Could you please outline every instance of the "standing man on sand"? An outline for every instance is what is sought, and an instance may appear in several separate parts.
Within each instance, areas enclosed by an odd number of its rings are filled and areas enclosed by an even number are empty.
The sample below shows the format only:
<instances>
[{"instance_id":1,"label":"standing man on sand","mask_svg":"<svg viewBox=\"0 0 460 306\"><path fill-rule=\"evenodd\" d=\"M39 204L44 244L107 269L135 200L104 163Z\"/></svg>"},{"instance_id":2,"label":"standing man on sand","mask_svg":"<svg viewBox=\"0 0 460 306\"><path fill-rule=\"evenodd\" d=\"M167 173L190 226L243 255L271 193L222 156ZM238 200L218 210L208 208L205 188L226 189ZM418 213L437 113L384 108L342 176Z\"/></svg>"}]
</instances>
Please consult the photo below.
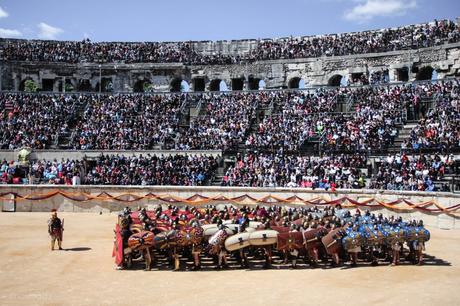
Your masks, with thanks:
<instances>
[{"instance_id":1,"label":"standing man on sand","mask_svg":"<svg viewBox=\"0 0 460 306\"><path fill-rule=\"evenodd\" d=\"M58 243L59 250L62 250L62 234L64 229L63 228L63 224L59 218L58 218L56 209L51 210L51 217L48 222L48 232L51 238L51 249L53 252L54 248L56 239Z\"/></svg>"}]
</instances>

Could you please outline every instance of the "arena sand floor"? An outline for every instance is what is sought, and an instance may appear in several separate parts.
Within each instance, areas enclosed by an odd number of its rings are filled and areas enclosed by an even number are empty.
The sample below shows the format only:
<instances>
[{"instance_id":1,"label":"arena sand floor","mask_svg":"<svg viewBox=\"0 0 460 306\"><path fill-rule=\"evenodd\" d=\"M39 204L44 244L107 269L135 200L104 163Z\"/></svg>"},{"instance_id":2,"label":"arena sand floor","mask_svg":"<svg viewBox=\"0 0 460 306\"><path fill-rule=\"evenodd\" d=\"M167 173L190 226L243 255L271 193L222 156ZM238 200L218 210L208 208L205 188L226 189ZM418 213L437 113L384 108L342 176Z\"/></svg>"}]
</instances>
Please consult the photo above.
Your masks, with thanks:
<instances>
[{"instance_id":1,"label":"arena sand floor","mask_svg":"<svg viewBox=\"0 0 460 306\"><path fill-rule=\"evenodd\" d=\"M406 265L394 267L383 265L376 267L363 266L355 268L307 269L291 270L287 269L250 271L239 270L186 272L158 271L115 271L112 256L113 230L116 214L64 213L58 215L65 220L64 251L50 251L47 230L48 213L0 213L0 305L7 305L184 305L394 305L460 305L460 230L431 229L432 236L427 246L427 253L433 257L423 266Z\"/></svg>"}]
</instances>

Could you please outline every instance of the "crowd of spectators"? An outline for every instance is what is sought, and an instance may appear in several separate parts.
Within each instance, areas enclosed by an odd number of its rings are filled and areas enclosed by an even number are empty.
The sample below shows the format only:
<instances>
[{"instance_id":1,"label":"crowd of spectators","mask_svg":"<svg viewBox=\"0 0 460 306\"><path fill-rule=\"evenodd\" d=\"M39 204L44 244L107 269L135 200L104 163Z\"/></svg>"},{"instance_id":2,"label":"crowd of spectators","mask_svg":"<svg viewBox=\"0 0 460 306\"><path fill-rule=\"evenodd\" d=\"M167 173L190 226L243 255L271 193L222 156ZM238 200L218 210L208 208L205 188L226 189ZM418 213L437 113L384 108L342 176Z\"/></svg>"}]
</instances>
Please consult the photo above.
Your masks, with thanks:
<instances>
[{"instance_id":1,"label":"crowd of spectators","mask_svg":"<svg viewBox=\"0 0 460 306\"><path fill-rule=\"evenodd\" d=\"M366 151L383 149L391 145L398 134L397 124L402 122L402 114L401 110L405 101L409 99L405 93L407 89L399 87L367 87L365 88L342 88L325 90L323 89L304 94L300 97L294 94L292 99L285 99L280 112L274 115L266 117L259 125L257 131L249 136L246 142L246 146L255 146L259 148L273 148L282 147L289 151L296 151L307 141L313 138L319 138L323 149L327 151ZM356 109L354 113L335 113L339 97L343 101L351 100Z\"/></svg>"},{"instance_id":2,"label":"crowd of spectators","mask_svg":"<svg viewBox=\"0 0 460 306\"><path fill-rule=\"evenodd\" d=\"M251 52L250 58L257 60L288 59L327 56L338 56L368 53L384 52L414 48L420 48L434 46L447 42L456 42L460 40L460 31L458 26L452 21L447 20L439 21L435 20L434 22L409 26L371 31L315 36L298 38L272 39L264 40L259 42L258 47Z\"/></svg>"},{"instance_id":3,"label":"crowd of spectators","mask_svg":"<svg viewBox=\"0 0 460 306\"><path fill-rule=\"evenodd\" d=\"M73 107L75 102L82 99L87 99L87 96L82 96L51 94L40 95L34 94L18 94L0 93L0 148L11 150L25 146L40 149L44 149L49 148L59 135L65 133L69 133L69 122L74 121L73 112Z\"/></svg>"},{"instance_id":4,"label":"crowd of spectators","mask_svg":"<svg viewBox=\"0 0 460 306\"><path fill-rule=\"evenodd\" d=\"M460 42L460 34L459 27L452 21L446 20L434 22L396 28L350 33L311 36L307 37L271 39L259 40L253 50L247 53L239 55L234 55L218 53L208 54L194 49L195 42L103 42L93 43L87 39L80 42L72 41L9 40L4 40L0 45L0 53L3 60L59 62L67 62L71 63L84 62L124 62L128 63L141 62L176 62L207 65L218 64L229 64L247 61L333 56L391 51L434 46L449 42Z\"/></svg>"},{"instance_id":5,"label":"crowd of spectators","mask_svg":"<svg viewBox=\"0 0 460 306\"><path fill-rule=\"evenodd\" d=\"M99 96L93 95L84 112L82 120L76 125L71 145L74 149L85 150L103 149L108 150L140 150L153 149L158 143L162 143L173 137L179 122L179 114L181 103L181 94L156 95L116 94Z\"/></svg>"},{"instance_id":6,"label":"crowd of spectators","mask_svg":"<svg viewBox=\"0 0 460 306\"><path fill-rule=\"evenodd\" d=\"M228 168L228 169L222 180L222 186L268 187L298 187L316 189L316 188L329 189L333 190L337 188L363 188L365 185L365 175L361 172L362 168L367 168L367 160L364 156L359 154L351 155L332 155L321 158L317 157L275 154L265 154L256 152L245 155L238 154L235 165Z\"/></svg>"},{"instance_id":7,"label":"crowd of spectators","mask_svg":"<svg viewBox=\"0 0 460 306\"><path fill-rule=\"evenodd\" d=\"M62 159L61 161L53 160L37 160L24 165L14 161L7 161L4 159L0 165L0 182L6 184L45 184L68 185L79 185L81 181L80 177L83 169L84 169L84 163L78 160Z\"/></svg>"},{"instance_id":8,"label":"crowd of spectators","mask_svg":"<svg viewBox=\"0 0 460 306\"><path fill-rule=\"evenodd\" d=\"M314 119L319 115L325 117L327 113L332 112L336 109L338 96L345 93L346 89L340 88L335 89L321 89L290 92L288 91L272 93L269 101L273 101L275 111L279 108L279 112L271 116L267 116L258 124L256 132L249 135L245 143L247 147L269 148L273 149L278 148L284 148L288 151L296 151L310 137L314 136L315 132L313 126Z\"/></svg>"},{"instance_id":9,"label":"crowd of spectators","mask_svg":"<svg viewBox=\"0 0 460 306\"><path fill-rule=\"evenodd\" d=\"M443 151L454 148L460 147L460 81L458 79L444 82L440 82L430 85L429 94L437 93L437 99L433 106L411 131L409 139L402 144L402 150L410 149L414 150L427 149L435 149L439 151Z\"/></svg>"},{"instance_id":10,"label":"crowd of spectators","mask_svg":"<svg viewBox=\"0 0 460 306\"><path fill-rule=\"evenodd\" d=\"M324 152L364 152L384 150L393 144L398 134L398 129L405 119L419 120L419 124L412 130L410 136L403 144L403 149L447 149L460 147L459 80L454 80L386 86L325 88L290 91L274 91L189 94L116 94L112 95L34 94L4 93L0 95L0 148L11 150L26 146L36 149L46 149L64 147L80 150L149 150L161 148L182 150L211 149L234 150L242 143L248 148L275 151L281 148L285 151L296 151L314 140L320 143ZM180 108L188 103L201 104L201 111L198 116L192 117L188 126L183 125L186 119ZM351 112L337 112L346 106Z\"/></svg>"},{"instance_id":11,"label":"crowd of spectators","mask_svg":"<svg viewBox=\"0 0 460 306\"><path fill-rule=\"evenodd\" d=\"M333 190L338 189L359 189L363 188L385 190L420 191L451 191L449 181L440 182L448 175L458 176L460 172L460 160L455 159L454 155L428 154L389 154L383 157L376 157L373 162L361 154L333 154L320 156L307 156L272 153L268 154L256 151L246 154L238 153L234 164L227 168L221 182L221 186L234 187L282 187ZM221 162L221 158L205 155L169 155L141 154L137 156L111 155L101 155L95 160L37 160L25 165L17 162L4 160L0 163L0 184L106 185L165 185L196 186L209 185Z\"/></svg>"},{"instance_id":12,"label":"crowd of spectators","mask_svg":"<svg viewBox=\"0 0 460 306\"><path fill-rule=\"evenodd\" d=\"M237 148L239 144L260 149L296 151L313 139L318 139L325 152L379 151L393 144L398 134L398 128L406 118L419 120L419 124L412 130L409 138L403 144L403 149L448 149L460 146L459 125L459 80L442 81L389 86L326 88L291 91L278 91L207 93L199 95L180 94L116 94L112 95L32 94L4 93L0 95L1 116L0 129L0 148L10 150L26 146L36 149L47 149L63 145L60 136L67 135L67 147L79 150L147 150L162 148L182 150L201 149L216 149L229 150ZM202 111L197 117L191 118L189 126L181 125L181 108L189 100L201 105ZM336 112L345 106L352 108L350 113ZM77 105L83 105L83 112L79 113ZM263 115L269 109L271 113Z\"/></svg>"},{"instance_id":13,"label":"crowd of spectators","mask_svg":"<svg viewBox=\"0 0 460 306\"><path fill-rule=\"evenodd\" d=\"M223 177L221 186L268 187L294 187L316 189L335 190L336 188L357 189L362 188L392 190L417 191L450 191L449 183L437 184L434 183L443 179L446 174L460 175L458 166L459 160L455 160L454 155L419 155L397 154L375 159L374 167L362 154L351 154L329 155L322 157L303 156L276 154L265 154L256 152L245 155L238 155L235 164L229 167Z\"/></svg>"},{"instance_id":14,"label":"crowd of spectators","mask_svg":"<svg viewBox=\"0 0 460 306\"><path fill-rule=\"evenodd\" d=\"M434 181L441 180L446 173L456 173L456 162L453 155L408 155L404 153L402 154L390 155L383 157L376 161L376 171L372 177L369 188L374 189L396 190L415 191L451 191L447 183L440 186L435 186Z\"/></svg>"},{"instance_id":15,"label":"crowd of spectators","mask_svg":"<svg viewBox=\"0 0 460 306\"><path fill-rule=\"evenodd\" d=\"M187 129L182 129L176 142L176 149L180 150L199 149L220 149L225 150L235 148L242 142L245 137L251 121L254 117L257 106L258 93L211 93L209 94L203 94L201 99L205 114L197 117L192 121Z\"/></svg>"},{"instance_id":16,"label":"crowd of spectators","mask_svg":"<svg viewBox=\"0 0 460 306\"><path fill-rule=\"evenodd\" d=\"M196 155L173 155L169 156L163 155L141 155L129 157L121 155L101 155L97 160L95 164L88 166L87 173L82 184L93 185L164 185L197 186L204 185L212 176L218 166L218 158L212 156Z\"/></svg>"}]
</instances>

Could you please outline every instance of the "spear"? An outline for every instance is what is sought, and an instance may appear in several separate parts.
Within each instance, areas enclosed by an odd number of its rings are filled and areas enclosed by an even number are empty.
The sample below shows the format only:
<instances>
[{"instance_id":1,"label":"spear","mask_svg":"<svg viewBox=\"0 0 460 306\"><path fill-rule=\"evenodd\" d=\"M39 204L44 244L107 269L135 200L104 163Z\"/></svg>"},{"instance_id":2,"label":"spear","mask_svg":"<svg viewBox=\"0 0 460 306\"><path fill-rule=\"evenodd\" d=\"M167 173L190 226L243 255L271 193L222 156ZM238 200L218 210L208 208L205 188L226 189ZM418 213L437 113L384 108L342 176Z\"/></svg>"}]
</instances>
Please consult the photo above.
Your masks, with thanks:
<instances>
[{"instance_id":1,"label":"spear","mask_svg":"<svg viewBox=\"0 0 460 306\"><path fill-rule=\"evenodd\" d=\"M64 227L64 218L62 219L61 230L61 241L63 241L63 237Z\"/></svg>"}]
</instances>

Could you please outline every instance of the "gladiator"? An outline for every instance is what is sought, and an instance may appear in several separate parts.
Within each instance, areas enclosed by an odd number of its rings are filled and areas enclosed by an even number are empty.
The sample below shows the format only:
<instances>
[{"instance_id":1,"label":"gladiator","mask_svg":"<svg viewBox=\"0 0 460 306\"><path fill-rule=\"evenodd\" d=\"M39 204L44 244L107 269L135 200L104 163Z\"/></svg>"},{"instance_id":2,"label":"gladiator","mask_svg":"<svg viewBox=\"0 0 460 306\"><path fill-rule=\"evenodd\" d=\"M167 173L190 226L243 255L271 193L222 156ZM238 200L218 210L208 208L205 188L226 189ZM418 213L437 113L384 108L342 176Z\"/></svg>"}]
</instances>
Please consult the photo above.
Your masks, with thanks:
<instances>
[{"instance_id":1,"label":"gladiator","mask_svg":"<svg viewBox=\"0 0 460 306\"><path fill-rule=\"evenodd\" d=\"M51 213L51 217L48 222L48 232L51 238L51 250L52 252L54 250L56 239L58 243L58 250L62 250L63 227L63 223L59 217L58 219L57 212L54 208Z\"/></svg>"}]
</instances>

